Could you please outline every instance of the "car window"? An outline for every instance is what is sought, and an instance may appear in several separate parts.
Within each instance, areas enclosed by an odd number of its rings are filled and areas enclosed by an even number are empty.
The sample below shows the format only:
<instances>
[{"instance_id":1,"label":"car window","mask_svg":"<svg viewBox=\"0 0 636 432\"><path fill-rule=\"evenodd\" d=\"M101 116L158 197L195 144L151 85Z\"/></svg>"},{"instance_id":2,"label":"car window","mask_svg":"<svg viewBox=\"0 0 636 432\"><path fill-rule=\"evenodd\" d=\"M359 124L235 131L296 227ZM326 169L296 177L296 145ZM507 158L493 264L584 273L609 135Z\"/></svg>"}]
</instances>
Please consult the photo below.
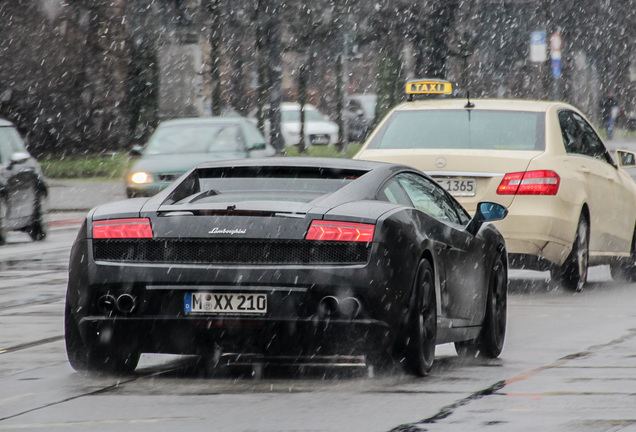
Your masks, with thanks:
<instances>
[{"instance_id":1,"label":"car window","mask_svg":"<svg viewBox=\"0 0 636 432\"><path fill-rule=\"evenodd\" d=\"M248 147L254 144L259 143L265 143L266 140L258 129L258 128L246 122L243 126L243 134L245 138L246 144Z\"/></svg>"},{"instance_id":2,"label":"car window","mask_svg":"<svg viewBox=\"0 0 636 432\"><path fill-rule=\"evenodd\" d=\"M434 181L428 179L413 173L401 173L396 176L397 181L403 188L415 208L436 218L458 224L463 222L460 218L451 199L447 195L445 191Z\"/></svg>"},{"instance_id":3,"label":"car window","mask_svg":"<svg viewBox=\"0 0 636 432\"><path fill-rule=\"evenodd\" d=\"M243 140L238 126L227 126L220 129L213 138L207 149L208 152L223 152L227 151L232 152L241 151L243 147Z\"/></svg>"},{"instance_id":4,"label":"car window","mask_svg":"<svg viewBox=\"0 0 636 432\"><path fill-rule=\"evenodd\" d=\"M280 166L249 166L240 167L201 168L194 171L191 175L192 181L186 181L182 183L183 191L176 189L168 200L180 204L187 204L192 203L203 204L227 202L235 203L247 201L268 201L309 202L318 198L332 193L351 183L366 173L366 171L322 168L304 168Z\"/></svg>"},{"instance_id":5,"label":"car window","mask_svg":"<svg viewBox=\"0 0 636 432\"><path fill-rule=\"evenodd\" d=\"M361 110L362 108L360 102L354 99L351 99L347 101L347 109L354 111Z\"/></svg>"},{"instance_id":6,"label":"car window","mask_svg":"<svg viewBox=\"0 0 636 432\"><path fill-rule=\"evenodd\" d=\"M171 126L157 129L150 139L145 151L146 154L171 154L194 153L204 153L210 151L239 151L240 148L236 141L238 128L236 125L218 124L212 125L203 125ZM216 142L220 137L221 141Z\"/></svg>"},{"instance_id":7,"label":"car window","mask_svg":"<svg viewBox=\"0 0 636 432\"><path fill-rule=\"evenodd\" d=\"M407 111L395 111L379 130L369 144L369 148L409 149L415 148L422 149L452 148L463 149L531 150L541 150L545 149L543 113L533 112L505 111L491 110L409 110Z\"/></svg>"},{"instance_id":8,"label":"car window","mask_svg":"<svg viewBox=\"0 0 636 432\"><path fill-rule=\"evenodd\" d=\"M27 152L20 137L18 132L13 127L0 127L0 163L6 163L10 161L13 154L20 152Z\"/></svg>"},{"instance_id":9,"label":"car window","mask_svg":"<svg viewBox=\"0 0 636 432\"><path fill-rule=\"evenodd\" d=\"M300 109L296 109L292 110L281 110L281 122L300 122ZM305 113L305 121L325 121L324 116L319 112L315 110L306 108L304 111Z\"/></svg>"},{"instance_id":10,"label":"car window","mask_svg":"<svg viewBox=\"0 0 636 432\"><path fill-rule=\"evenodd\" d=\"M615 164L601 140L586 120L577 113L570 110L561 110L558 114L563 139L566 152L573 154L579 154L595 158L615 166Z\"/></svg>"},{"instance_id":11,"label":"car window","mask_svg":"<svg viewBox=\"0 0 636 432\"><path fill-rule=\"evenodd\" d=\"M564 145L567 153L574 154L583 154L583 153L580 147L579 130L573 118L572 118L569 110L561 110L558 114Z\"/></svg>"},{"instance_id":12,"label":"car window","mask_svg":"<svg viewBox=\"0 0 636 432\"><path fill-rule=\"evenodd\" d=\"M582 147L585 154L589 156L594 157L602 161L615 165L605 146L592 127L583 117L573 111L571 114L581 131L580 135Z\"/></svg>"},{"instance_id":13,"label":"car window","mask_svg":"<svg viewBox=\"0 0 636 432\"><path fill-rule=\"evenodd\" d=\"M409 207L414 207L413 203L410 199L408 195L403 188L398 182L396 178L392 178L383 186L379 194L379 199L381 200L390 202L396 204L400 204Z\"/></svg>"}]
</instances>

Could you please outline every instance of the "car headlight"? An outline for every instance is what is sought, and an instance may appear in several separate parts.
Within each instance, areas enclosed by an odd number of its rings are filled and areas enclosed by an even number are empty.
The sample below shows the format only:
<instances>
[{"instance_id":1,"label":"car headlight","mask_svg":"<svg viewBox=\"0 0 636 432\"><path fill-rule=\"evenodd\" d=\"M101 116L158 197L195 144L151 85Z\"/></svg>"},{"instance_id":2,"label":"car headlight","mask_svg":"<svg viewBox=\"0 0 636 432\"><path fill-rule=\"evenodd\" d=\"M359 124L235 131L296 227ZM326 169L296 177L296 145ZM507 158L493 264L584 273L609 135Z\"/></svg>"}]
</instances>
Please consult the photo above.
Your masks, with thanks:
<instances>
[{"instance_id":1,"label":"car headlight","mask_svg":"<svg viewBox=\"0 0 636 432\"><path fill-rule=\"evenodd\" d=\"M130 178L131 178L132 183L139 184L145 184L154 182L154 178L153 178L152 174L146 172L140 171L142 172L136 172L132 174Z\"/></svg>"}]
</instances>

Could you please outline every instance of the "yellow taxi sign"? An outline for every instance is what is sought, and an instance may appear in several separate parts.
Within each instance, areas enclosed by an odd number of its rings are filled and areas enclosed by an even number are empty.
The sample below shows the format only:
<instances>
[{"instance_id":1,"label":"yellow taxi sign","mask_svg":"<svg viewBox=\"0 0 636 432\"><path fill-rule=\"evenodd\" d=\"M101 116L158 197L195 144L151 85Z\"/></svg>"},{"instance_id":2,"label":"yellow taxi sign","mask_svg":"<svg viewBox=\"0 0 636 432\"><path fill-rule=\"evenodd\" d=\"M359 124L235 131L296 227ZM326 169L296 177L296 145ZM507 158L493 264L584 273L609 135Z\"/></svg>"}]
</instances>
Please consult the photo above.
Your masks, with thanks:
<instances>
[{"instance_id":1,"label":"yellow taxi sign","mask_svg":"<svg viewBox=\"0 0 636 432\"><path fill-rule=\"evenodd\" d=\"M411 95L416 94L452 94L452 85L450 82L443 80L415 80L413 81L409 81L406 85L406 93Z\"/></svg>"}]
</instances>

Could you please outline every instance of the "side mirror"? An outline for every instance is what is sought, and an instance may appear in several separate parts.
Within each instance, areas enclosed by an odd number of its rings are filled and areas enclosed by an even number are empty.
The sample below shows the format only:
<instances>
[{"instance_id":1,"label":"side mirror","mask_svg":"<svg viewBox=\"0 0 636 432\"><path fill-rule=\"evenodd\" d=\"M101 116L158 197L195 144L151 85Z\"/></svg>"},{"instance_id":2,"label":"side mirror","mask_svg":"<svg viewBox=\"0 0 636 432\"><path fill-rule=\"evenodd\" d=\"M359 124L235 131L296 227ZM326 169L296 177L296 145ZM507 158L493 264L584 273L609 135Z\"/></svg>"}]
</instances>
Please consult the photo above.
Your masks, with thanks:
<instances>
[{"instance_id":1,"label":"side mirror","mask_svg":"<svg viewBox=\"0 0 636 432\"><path fill-rule=\"evenodd\" d=\"M10 160L8 168L11 169L13 166L25 163L30 157L30 154L25 152L17 152L12 154Z\"/></svg>"},{"instance_id":2,"label":"side mirror","mask_svg":"<svg viewBox=\"0 0 636 432\"><path fill-rule=\"evenodd\" d=\"M505 206L491 202L480 202L477 206L475 214L468 224L466 230L473 235L476 235L483 223L495 221L503 219L507 216L508 212L507 208Z\"/></svg>"},{"instance_id":3,"label":"side mirror","mask_svg":"<svg viewBox=\"0 0 636 432\"><path fill-rule=\"evenodd\" d=\"M253 143L251 146L247 147L247 151L249 152L259 150L264 150L266 149L266 145L264 142L260 142L258 143Z\"/></svg>"},{"instance_id":4,"label":"side mirror","mask_svg":"<svg viewBox=\"0 0 636 432\"><path fill-rule=\"evenodd\" d=\"M143 147L139 145L134 145L129 152L129 155L132 156L138 157L141 156L143 151Z\"/></svg>"},{"instance_id":5,"label":"side mirror","mask_svg":"<svg viewBox=\"0 0 636 432\"><path fill-rule=\"evenodd\" d=\"M636 154L625 150L616 150L617 161L619 166L625 168L629 168L636 167Z\"/></svg>"}]
</instances>

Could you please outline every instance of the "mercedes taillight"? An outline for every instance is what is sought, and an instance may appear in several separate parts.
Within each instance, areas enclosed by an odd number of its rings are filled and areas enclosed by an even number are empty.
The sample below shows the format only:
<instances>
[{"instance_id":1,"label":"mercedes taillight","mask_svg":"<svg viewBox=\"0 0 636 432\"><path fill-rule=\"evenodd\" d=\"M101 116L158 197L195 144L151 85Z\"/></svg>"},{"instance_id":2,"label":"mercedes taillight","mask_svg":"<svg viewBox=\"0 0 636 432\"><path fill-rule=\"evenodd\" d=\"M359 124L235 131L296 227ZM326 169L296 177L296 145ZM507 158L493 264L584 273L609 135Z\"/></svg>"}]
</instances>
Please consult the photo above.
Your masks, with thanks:
<instances>
[{"instance_id":1,"label":"mercedes taillight","mask_svg":"<svg viewBox=\"0 0 636 432\"><path fill-rule=\"evenodd\" d=\"M556 195L558 191L560 183L560 178L557 173L551 170L536 170L532 171L509 173L505 174L497 190L497 194L502 195Z\"/></svg>"}]
</instances>

